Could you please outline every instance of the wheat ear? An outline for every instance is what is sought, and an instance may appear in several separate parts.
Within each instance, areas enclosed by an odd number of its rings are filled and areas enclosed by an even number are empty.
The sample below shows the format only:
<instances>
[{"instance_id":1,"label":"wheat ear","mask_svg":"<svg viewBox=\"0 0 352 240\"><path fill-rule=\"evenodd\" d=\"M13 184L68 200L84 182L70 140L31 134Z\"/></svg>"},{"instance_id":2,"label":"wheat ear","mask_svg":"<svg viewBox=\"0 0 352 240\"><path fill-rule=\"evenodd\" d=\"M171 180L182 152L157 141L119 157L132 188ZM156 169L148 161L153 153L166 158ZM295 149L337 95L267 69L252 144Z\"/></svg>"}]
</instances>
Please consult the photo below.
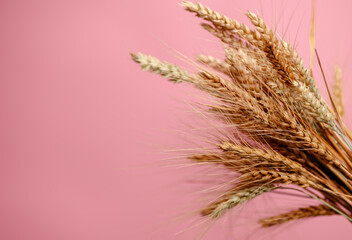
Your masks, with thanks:
<instances>
[{"instance_id":1,"label":"wheat ear","mask_svg":"<svg viewBox=\"0 0 352 240\"><path fill-rule=\"evenodd\" d=\"M302 208L285 213L281 214L271 217L260 219L259 222L263 227L269 227L280 224L286 223L290 221L306 218L314 217L319 216L325 216L338 214L335 211L328 207L324 205L319 205L317 206L309 206L311 207Z\"/></svg>"},{"instance_id":2,"label":"wheat ear","mask_svg":"<svg viewBox=\"0 0 352 240\"><path fill-rule=\"evenodd\" d=\"M337 66L335 66L334 72L334 76L333 95L333 100L337 111L340 117L342 117L344 114L344 109L343 100L341 82L342 84L342 78L341 67Z\"/></svg>"},{"instance_id":3,"label":"wheat ear","mask_svg":"<svg viewBox=\"0 0 352 240\"><path fill-rule=\"evenodd\" d=\"M176 83L183 81L188 81L189 79L189 75L187 71L179 68L178 66L167 62L163 62L154 57L142 54L143 53L140 53L136 54L132 53L130 54L134 62L141 64L140 65L142 69L142 70L151 72L157 74L158 74Z\"/></svg>"},{"instance_id":4,"label":"wheat ear","mask_svg":"<svg viewBox=\"0 0 352 240\"><path fill-rule=\"evenodd\" d=\"M251 188L239 190L233 190L228 192L210 204L205 208L201 211L202 215L205 216L209 216L212 218L216 218L222 215L225 211L250 200L266 192L272 191L273 187L267 186L257 186Z\"/></svg>"}]
</instances>

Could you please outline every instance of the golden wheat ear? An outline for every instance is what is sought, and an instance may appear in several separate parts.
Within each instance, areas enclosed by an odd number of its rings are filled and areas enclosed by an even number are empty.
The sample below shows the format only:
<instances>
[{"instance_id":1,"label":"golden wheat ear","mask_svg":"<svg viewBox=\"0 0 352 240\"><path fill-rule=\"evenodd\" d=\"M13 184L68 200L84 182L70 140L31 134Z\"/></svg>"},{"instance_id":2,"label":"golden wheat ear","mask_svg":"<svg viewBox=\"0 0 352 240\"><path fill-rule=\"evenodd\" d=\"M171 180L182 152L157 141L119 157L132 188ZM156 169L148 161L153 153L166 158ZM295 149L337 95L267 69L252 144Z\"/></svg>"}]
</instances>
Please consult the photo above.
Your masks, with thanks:
<instances>
[{"instance_id":1,"label":"golden wheat ear","mask_svg":"<svg viewBox=\"0 0 352 240\"><path fill-rule=\"evenodd\" d=\"M217 218L224 214L226 210L228 210L238 205L240 205L253 199L257 197L266 192L272 191L273 187L271 186L258 186L254 187L240 190L230 191L219 198L210 204L205 208L201 212L203 216L208 216L212 218Z\"/></svg>"},{"instance_id":2,"label":"golden wheat ear","mask_svg":"<svg viewBox=\"0 0 352 240\"><path fill-rule=\"evenodd\" d=\"M184 81L188 81L189 79L189 75L187 71L178 67L178 66L167 62L163 62L158 59L154 57L150 56L140 53L134 54L136 53L130 53L132 60L141 65L142 70L151 72L162 76L168 79L173 82L178 83Z\"/></svg>"},{"instance_id":3,"label":"golden wheat ear","mask_svg":"<svg viewBox=\"0 0 352 240\"><path fill-rule=\"evenodd\" d=\"M341 87L342 79L342 74L341 67L336 65L334 71L334 83L333 87L332 96L336 109L337 113L341 116L339 117L343 117L344 113L344 108L342 90L342 85Z\"/></svg>"},{"instance_id":4,"label":"golden wheat ear","mask_svg":"<svg viewBox=\"0 0 352 240\"><path fill-rule=\"evenodd\" d=\"M316 206L312 206L304 208L302 208L285 213L270 217L261 219L258 221L261 225L263 227L271 227L277 225L286 223L295 220L320 216L326 216L338 214L330 208L325 205L318 205Z\"/></svg>"}]
</instances>

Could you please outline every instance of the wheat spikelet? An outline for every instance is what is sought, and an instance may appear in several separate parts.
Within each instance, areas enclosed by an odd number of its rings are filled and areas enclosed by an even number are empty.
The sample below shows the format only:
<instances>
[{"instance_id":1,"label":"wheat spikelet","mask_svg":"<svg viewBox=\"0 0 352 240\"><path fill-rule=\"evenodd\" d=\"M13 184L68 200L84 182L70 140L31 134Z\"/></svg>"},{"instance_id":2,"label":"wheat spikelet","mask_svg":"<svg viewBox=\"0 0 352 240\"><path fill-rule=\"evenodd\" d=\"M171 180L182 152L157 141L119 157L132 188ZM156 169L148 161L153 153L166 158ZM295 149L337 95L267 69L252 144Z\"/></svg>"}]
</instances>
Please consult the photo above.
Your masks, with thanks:
<instances>
[{"instance_id":1,"label":"wheat spikelet","mask_svg":"<svg viewBox=\"0 0 352 240\"><path fill-rule=\"evenodd\" d=\"M217 71L221 72L225 74L228 74L228 71L229 65L223 61L212 56L208 55L197 55L196 57L199 62L204 64Z\"/></svg>"},{"instance_id":2,"label":"wheat spikelet","mask_svg":"<svg viewBox=\"0 0 352 240\"><path fill-rule=\"evenodd\" d=\"M205 208L201 211L202 215L204 216L208 216L212 218L217 218L222 215L225 211L252 199L266 192L272 191L273 187L260 186L256 186L251 188L239 190L238 191L234 190L230 191L219 198L215 201L210 204Z\"/></svg>"},{"instance_id":3,"label":"wheat spikelet","mask_svg":"<svg viewBox=\"0 0 352 240\"><path fill-rule=\"evenodd\" d=\"M238 37L238 36L231 33L227 31L222 28L210 25L211 24L201 23L201 25L203 28L214 36L220 39L222 42L230 47L237 49L242 48L240 49L247 50L247 53L251 53L253 56L257 53L259 53L258 49L253 46L247 42Z\"/></svg>"},{"instance_id":4,"label":"wheat spikelet","mask_svg":"<svg viewBox=\"0 0 352 240\"><path fill-rule=\"evenodd\" d=\"M221 27L238 36L244 39L253 45L258 46L262 45L261 37L259 33L250 29L249 27L233 19L231 19L219 13L214 11L207 7L199 3L195 4L185 1L181 4L187 9L185 10L196 13L197 16L211 22L216 26Z\"/></svg>"},{"instance_id":5,"label":"wheat spikelet","mask_svg":"<svg viewBox=\"0 0 352 240\"><path fill-rule=\"evenodd\" d=\"M293 173L289 173L276 171L272 170L253 170L253 171L243 174L242 177L243 181L260 183L273 184L275 183L287 185L288 184L294 184L303 187L303 188L310 187L314 188L318 190L323 190L324 188L323 186L317 183L316 184L314 179L307 178L306 176L305 176Z\"/></svg>"},{"instance_id":6,"label":"wheat spikelet","mask_svg":"<svg viewBox=\"0 0 352 240\"><path fill-rule=\"evenodd\" d=\"M131 56L133 60L141 65L142 70L153 72L153 73L158 74L169 79L169 80L177 83L181 81L188 81L189 75L186 70L182 70L177 66L173 64L167 62L163 62L154 57L145 55L140 53L136 54L131 53Z\"/></svg>"},{"instance_id":7,"label":"wheat spikelet","mask_svg":"<svg viewBox=\"0 0 352 240\"><path fill-rule=\"evenodd\" d=\"M342 76L341 69L339 66L335 66L334 72L334 76L333 95L333 100L338 114L342 117L344 114L344 109L342 95L342 86L341 88Z\"/></svg>"},{"instance_id":8,"label":"wheat spikelet","mask_svg":"<svg viewBox=\"0 0 352 240\"><path fill-rule=\"evenodd\" d=\"M286 213L280 214L276 216L260 219L259 222L263 227L269 227L280 224L286 223L290 221L306 218L312 217L321 216L335 215L337 213L325 205L319 205L317 206L312 206L291 211Z\"/></svg>"},{"instance_id":9,"label":"wheat spikelet","mask_svg":"<svg viewBox=\"0 0 352 240\"><path fill-rule=\"evenodd\" d=\"M304 85L294 81L294 85L306 106L306 108L310 115L318 121L323 122L330 125L331 127L335 127L333 122L335 118L334 114L329 110L325 102L319 100L315 98L314 94Z\"/></svg>"},{"instance_id":10,"label":"wheat spikelet","mask_svg":"<svg viewBox=\"0 0 352 240\"><path fill-rule=\"evenodd\" d=\"M233 153L237 156L244 156L249 159L253 161L259 159L260 163L267 166L271 164L276 167L285 166L286 170L296 172L305 175L309 175L308 171L302 167L300 163L293 161L290 159L286 158L279 153L274 151L267 150L263 150L258 148L249 147L231 142L227 141L223 141L219 146L222 150Z\"/></svg>"},{"instance_id":11,"label":"wheat spikelet","mask_svg":"<svg viewBox=\"0 0 352 240\"><path fill-rule=\"evenodd\" d=\"M305 153L294 148L291 148L292 144L282 143L276 140L268 139L268 140L270 143L271 148L275 150L285 157L301 164L304 166L309 167L313 167L314 165L310 162L308 157Z\"/></svg>"},{"instance_id":12,"label":"wheat spikelet","mask_svg":"<svg viewBox=\"0 0 352 240\"><path fill-rule=\"evenodd\" d=\"M240 44L244 45L244 43L238 38L237 38L231 34L228 33L228 32L221 30L223 29L216 28L210 25L211 24L202 23L201 25L203 28L214 36L218 38L224 43L230 45L235 44Z\"/></svg>"}]
</instances>

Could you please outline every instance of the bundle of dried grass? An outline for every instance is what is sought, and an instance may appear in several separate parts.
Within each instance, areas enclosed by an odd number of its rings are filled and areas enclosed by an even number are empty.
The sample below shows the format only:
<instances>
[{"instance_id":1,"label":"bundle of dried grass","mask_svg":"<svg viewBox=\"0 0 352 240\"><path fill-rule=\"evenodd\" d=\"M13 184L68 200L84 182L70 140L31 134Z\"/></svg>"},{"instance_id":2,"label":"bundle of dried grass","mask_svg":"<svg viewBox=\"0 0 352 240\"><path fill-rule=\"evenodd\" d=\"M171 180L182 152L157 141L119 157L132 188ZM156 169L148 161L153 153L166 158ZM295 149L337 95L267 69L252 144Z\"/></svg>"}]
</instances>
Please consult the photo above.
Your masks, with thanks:
<instances>
[{"instance_id":1,"label":"bundle of dried grass","mask_svg":"<svg viewBox=\"0 0 352 240\"><path fill-rule=\"evenodd\" d=\"M217 104L208 105L208 111L226 124L233 133L227 138L220 136L214 146L216 151L188 156L192 161L219 165L239 174L230 188L201 211L202 216L217 218L229 209L242 204L262 194L284 188L288 184L296 186L296 190L304 193L316 200L317 205L258 220L263 227L268 227L294 220L316 216L339 214L352 221L352 136L341 120L343 109L340 84L341 75L340 68L335 71L336 84L333 94L335 103L332 111L320 95L311 71L305 67L302 60L290 44L277 37L259 16L248 11L246 15L254 26L253 29L208 8L199 3L183 2L184 9L209 22L202 24L203 28L222 41L225 48L225 56L224 60L200 54L196 59L202 66L198 65L197 72L191 74L177 66L140 53L131 55L133 60L141 65L142 69L161 75L175 82L186 82L194 85L214 98Z\"/></svg>"}]
</instances>

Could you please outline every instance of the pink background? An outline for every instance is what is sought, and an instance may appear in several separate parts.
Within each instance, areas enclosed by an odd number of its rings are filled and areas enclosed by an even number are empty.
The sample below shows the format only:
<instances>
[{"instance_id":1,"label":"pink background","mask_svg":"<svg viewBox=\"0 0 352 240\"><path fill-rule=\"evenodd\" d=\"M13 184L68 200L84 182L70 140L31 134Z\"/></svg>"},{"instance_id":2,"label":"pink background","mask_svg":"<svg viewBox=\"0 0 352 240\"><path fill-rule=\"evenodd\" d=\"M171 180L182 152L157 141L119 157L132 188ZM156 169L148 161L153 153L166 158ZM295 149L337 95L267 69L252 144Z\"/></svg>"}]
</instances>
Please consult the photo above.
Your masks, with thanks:
<instances>
[{"instance_id":1,"label":"pink background","mask_svg":"<svg viewBox=\"0 0 352 240\"><path fill-rule=\"evenodd\" d=\"M126 1L86 0L43 1L39 0L11 1L2 0L0 4L0 92L0 142L0 239L66 239L193 239L191 235L178 233L185 227L183 217L177 218L179 211L191 197L191 192L184 183L190 172L164 167L158 161L166 157L159 153L166 147L179 145L181 141L173 134L174 129L183 128L181 122L187 115L188 107L183 103L184 95L192 92L188 86L176 86L156 76L140 71L138 66L130 61L129 51L142 51L173 62L179 62L170 48L178 50L191 57L196 53L216 53L220 49L212 37L199 28L199 20L183 10L175 0ZM331 81L331 69L335 63L343 64L344 74L345 102L351 102L351 82L346 79L351 77L351 47L352 37L350 16L352 1L326 1L317 2L317 15L316 44L327 74ZM309 65L308 37L311 5L308 1L249 1L230 0L215 1L204 0L203 3L230 16L244 21L243 12L248 9L260 12L262 4L265 19L270 23L281 21L278 30L283 36L291 15L293 16L286 39L294 41L298 27L297 39L298 49ZM352 226L340 216L316 219L294 225L262 239L352 239ZM229 239L226 230L216 227L203 239ZM326 91L322 88L321 93L326 97ZM320 72L316 71L316 75L320 80ZM348 113L351 118L352 111L348 108Z\"/></svg>"}]
</instances>

